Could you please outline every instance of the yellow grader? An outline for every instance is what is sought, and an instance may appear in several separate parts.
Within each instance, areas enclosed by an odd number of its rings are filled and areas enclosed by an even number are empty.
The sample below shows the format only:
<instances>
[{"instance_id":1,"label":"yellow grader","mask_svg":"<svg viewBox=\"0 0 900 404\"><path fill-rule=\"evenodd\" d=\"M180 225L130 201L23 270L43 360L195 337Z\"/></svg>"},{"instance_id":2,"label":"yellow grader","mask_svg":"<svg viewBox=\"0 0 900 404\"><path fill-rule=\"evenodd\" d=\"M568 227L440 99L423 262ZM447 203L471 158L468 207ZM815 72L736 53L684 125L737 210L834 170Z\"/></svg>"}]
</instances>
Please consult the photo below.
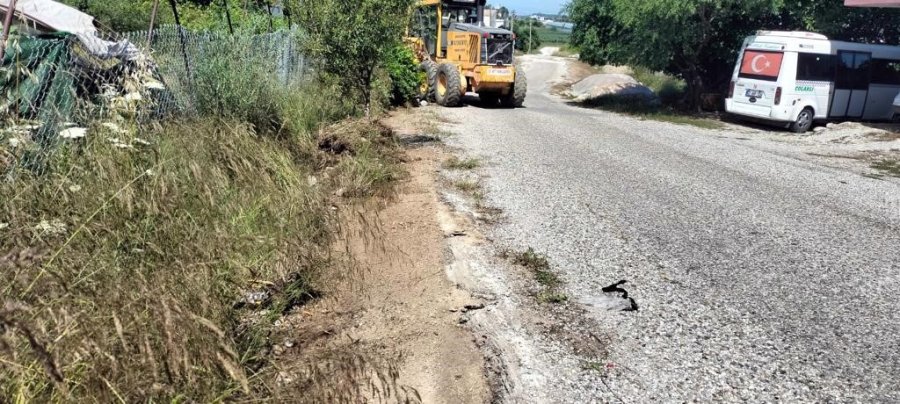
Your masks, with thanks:
<instances>
[{"instance_id":1,"label":"yellow grader","mask_svg":"<svg viewBox=\"0 0 900 404\"><path fill-rule=\"evenodd\" d=\"M483 104L492 106L498 103L507 108L522 107L526 96L527 84L525 76L514 63L515 36L512 31L484 26L484 9L487 0L419 0L414 12L407 41L411 44L421 64L421 68L426 74L426 81L422 86L422 92L425 99L447 107L461 106L464 95L468 92L478 93Z\"/></svg>"}]
</instances>

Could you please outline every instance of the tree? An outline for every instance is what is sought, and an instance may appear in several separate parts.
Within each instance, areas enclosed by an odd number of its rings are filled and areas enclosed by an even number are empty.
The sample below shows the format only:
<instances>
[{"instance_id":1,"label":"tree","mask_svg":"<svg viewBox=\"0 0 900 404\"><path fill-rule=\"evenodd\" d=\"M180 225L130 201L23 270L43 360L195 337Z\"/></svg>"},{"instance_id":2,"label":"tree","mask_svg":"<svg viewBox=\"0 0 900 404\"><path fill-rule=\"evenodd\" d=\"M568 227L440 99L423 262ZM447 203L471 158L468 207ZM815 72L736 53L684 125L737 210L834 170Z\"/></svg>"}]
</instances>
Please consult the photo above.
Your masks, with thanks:
<instances>
[{"instance_id":1,"label":"tree","mask_svg":"<svg viewBox=\"0 0 900 404\"><path fill-rule=\"evenodd\" d=\"M574 0L568 11L575 24L572 42L582 50L581 57L591 63L605 63L637 65L678 75L687 82L687 101L690 106L699 106L700 95L709 83L719 84L722 72L728 72L732 69L735 51L743 36L759 26L759 22L781 4L781 0Z\"/></svg>"},{"instance_id":2,"label":"tree","mask_svg":"<svg viewBox=\"0 0 900 404\"><path fill-rule=\"evenodd\" d=\"M346 96L359 96L365 107L366 116L370 115L372 103L372 89L376 71L390 50L398 45L409 19L412 0L304 0L291 5L299 24L309 36L306 47L309 54L321 61L323 71L341 82Z\"/></svg>"},{"instance_id":3,"label":"tree","mask_svg":"<svg viewBox=\"0 0 900 404\"><path fill-rule=\"evenodd\" d=\"M538 28L537 21L526 19L516 19L513 27L513 31L516 37L516 49L525 52L540 49L542 41L538 31L534 28Z\"/></svg>"},{"instance_id":4,"label":"tree","mask_svg":"<svg viewBox=\"0 0 900 404\"><path fill-rule=\"evenodd\" d=\"M142 31L148 29L154 0L61 0L65 3L93 16L101 27L116 32L125 32ZM182 25L193 30L228 32L223 0L178 0L178 4ZM235 29L252 33L269 31L268 9L265 2L238 0L227 0ZM162 0L157 19L157 25L174 24L174 18L166 0ZM275 21L276 28L285 25L281 18Z\"/></svg>"},{"instance_id":5,"label":"tree","mask_svg":"<svg viewBox=\"0 0 900 404\"><path fill-rule=\"evenodd\" d=\"M743 37L761 29L817 31L836 39L895 44L900 37L900 12L886 9L852 9L844 7L840 1L820 0L573 0L566 9L575 24L571 42L580 49L581 60L596 64L624 64L644 67L677 75L687 82L686 102L689 106L698 107L700 95L708 89L722 90L727 86Z\"/></svg>"}]
</instances>

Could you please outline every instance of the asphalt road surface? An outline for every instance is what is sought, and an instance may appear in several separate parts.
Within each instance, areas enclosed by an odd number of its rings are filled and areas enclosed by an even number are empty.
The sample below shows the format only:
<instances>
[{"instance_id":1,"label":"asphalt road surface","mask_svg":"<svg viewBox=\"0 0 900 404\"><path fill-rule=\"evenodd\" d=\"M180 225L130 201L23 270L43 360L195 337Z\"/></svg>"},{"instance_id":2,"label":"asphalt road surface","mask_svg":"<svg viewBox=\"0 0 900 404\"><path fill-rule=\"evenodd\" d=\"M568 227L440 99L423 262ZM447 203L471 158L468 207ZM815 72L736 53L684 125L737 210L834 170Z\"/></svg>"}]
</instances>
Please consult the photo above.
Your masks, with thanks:
<instances>
[{"instance_id":1,"label":"asphalt road surface","mask_svg":"<svg viewBox=\"0 0 900 404\"><path fill-rule=\"evenodd\" d=\"M458 123L449 141L468 155L484 158L488 201L503 210L507 219L494 230L496 240L509 246L532 247L546 254L565 280L570 298L589 309L599 328L614 335L603 386L584 386L582 391L554 396L559 402L582 400L636 402L900 402L900 181L875 179L820 164L792 146L721 136L714 131L632 118L570 106L548 94L550 83L566 72L564 60L538 55L525 61L530 87L525 109L483 109L476 104L440 112ZM622 279L641 308L636 312L607 312L598 301L601 288Z\"/></svg>"}]
</instances>

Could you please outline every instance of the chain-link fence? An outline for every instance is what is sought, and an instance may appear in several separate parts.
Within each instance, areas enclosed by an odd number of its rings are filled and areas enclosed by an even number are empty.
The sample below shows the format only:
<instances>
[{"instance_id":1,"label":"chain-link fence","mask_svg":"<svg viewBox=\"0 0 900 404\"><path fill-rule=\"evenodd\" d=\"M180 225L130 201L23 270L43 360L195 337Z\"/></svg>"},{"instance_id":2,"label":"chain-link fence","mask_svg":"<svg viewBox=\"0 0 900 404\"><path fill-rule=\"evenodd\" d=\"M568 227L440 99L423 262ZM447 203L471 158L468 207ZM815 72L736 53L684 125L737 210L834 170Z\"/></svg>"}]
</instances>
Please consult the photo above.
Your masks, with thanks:
<instances>
[{"instance_id":1,"label":"chain-link fence","mask_svg":"<svg viewBox=\"0 0 900 404\"><path fill-rule=\"evenodd\" d=\"M301 52L297 32L286 31L257 35L234 35L192 32L180 27L166 26L154 31L149 45L147 32L108 35L103 39L64 34L36 36L14 35L9 40L0 73L0 120L0 173L14 166L26 165L40 172L40 157L61 141L83 137L95 127L110 131L123 131L122 126L134 128L156 121L175 117L217 113L225 107L245 100L248 94L268 90L271 86L288 87L310 77L309 63Z\"/></svg>"}]
</instances>

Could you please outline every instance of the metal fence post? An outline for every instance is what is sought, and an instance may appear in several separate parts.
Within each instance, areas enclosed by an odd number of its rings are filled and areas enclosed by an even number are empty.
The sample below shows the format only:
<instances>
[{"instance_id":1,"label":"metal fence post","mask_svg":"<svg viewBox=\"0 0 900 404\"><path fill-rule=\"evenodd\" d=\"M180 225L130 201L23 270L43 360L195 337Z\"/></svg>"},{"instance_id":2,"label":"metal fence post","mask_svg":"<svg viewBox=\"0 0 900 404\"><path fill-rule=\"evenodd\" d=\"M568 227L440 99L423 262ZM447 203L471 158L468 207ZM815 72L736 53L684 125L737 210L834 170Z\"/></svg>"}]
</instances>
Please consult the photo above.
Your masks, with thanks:
<instances>
[{"instance_id":1,"label":"metal fence post","mask_svg":"<svg viewBox=\"0 0 900 404\"><path fill-rule=\"evenodd\" d=\"M192 76L188 57L186 47L186 41L183 29L180 22L180 17L178 13L176 0L169 0L169 2L173 12L176 24L176 28L178 31L181 47L181 51L184 61L187 77L190 82L192 80Z\"/></svg>"},{"instance_id":2,"label":"metal fence post","mask_svg":"<svg viewBox=\"0 0 900 404\"><path fill-rule=\"evenodd\" d=\"M154 31L154 28L158 12L159 0L155 0L154 3L151 16L150 24L147 37L147 48L152 50L152 43Z\"/></svg>"},{"instance_id":3,"label":"metal fence post","mask_svg":"<svg viewBox=\"0 0 900 404\"><path fill-rule=\"evenodd\" d=\"M7 13L5 17L2 32L2 38L0 38L0 63L5 58L6 43L8 39L10 28L15 11L17 0L10 0L8 7Z\"/></svg>"}]
</instances>

